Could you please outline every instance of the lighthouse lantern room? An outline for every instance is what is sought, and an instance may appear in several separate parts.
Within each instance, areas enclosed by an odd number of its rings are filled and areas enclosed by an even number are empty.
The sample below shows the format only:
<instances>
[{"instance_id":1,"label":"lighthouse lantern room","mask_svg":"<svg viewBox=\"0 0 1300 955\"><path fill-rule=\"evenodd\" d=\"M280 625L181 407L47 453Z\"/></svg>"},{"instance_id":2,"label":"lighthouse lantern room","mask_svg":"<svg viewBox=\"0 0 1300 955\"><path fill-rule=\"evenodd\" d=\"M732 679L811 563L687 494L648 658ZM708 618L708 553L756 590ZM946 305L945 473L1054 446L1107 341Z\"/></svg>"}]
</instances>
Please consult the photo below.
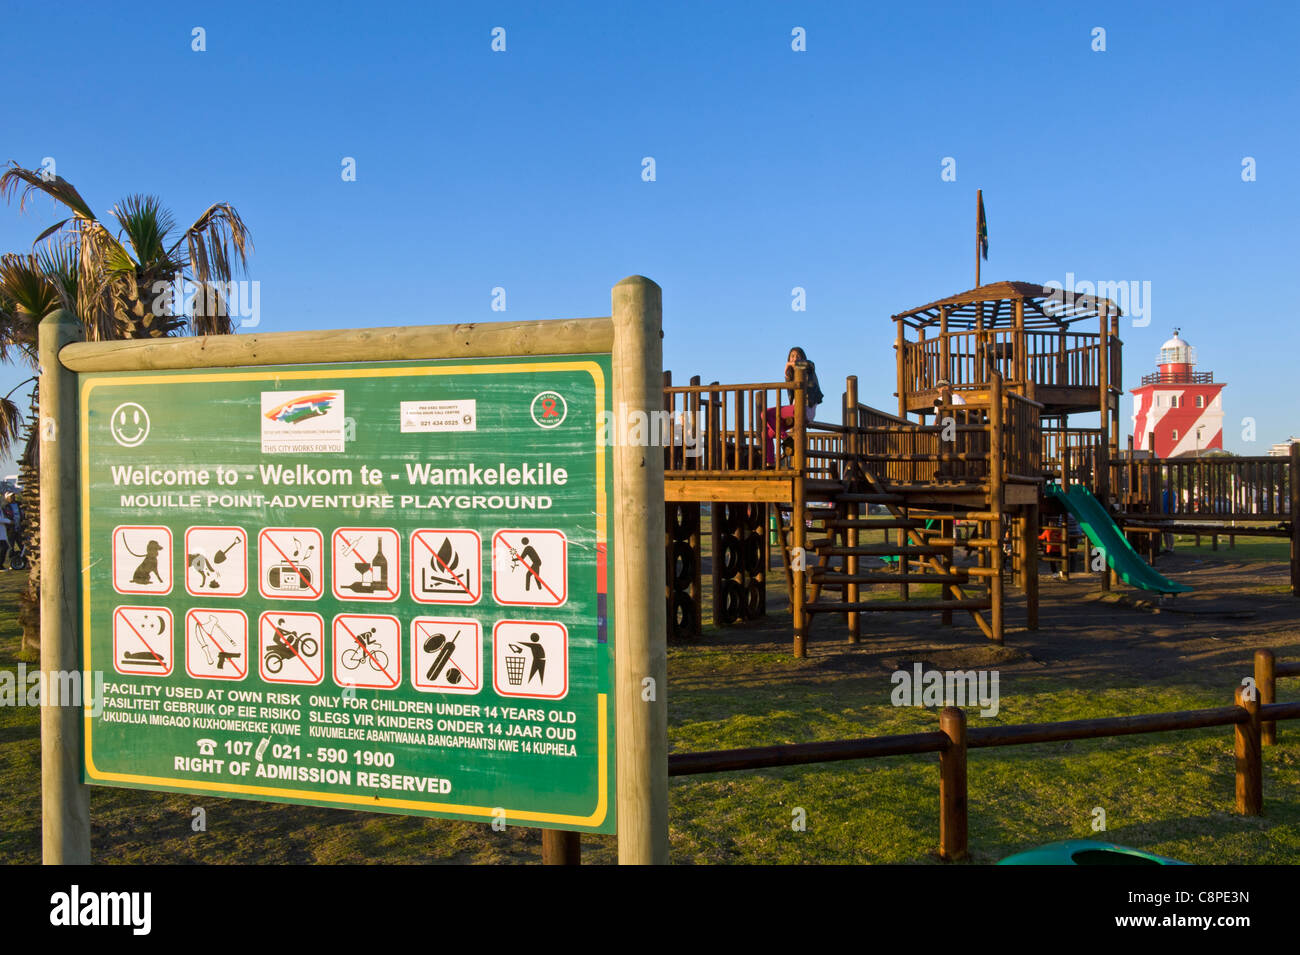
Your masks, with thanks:
<instances>
[{"instance_id":1,"label":"lighthouse lantern room","mask_svg":"<svg viewBox=\"0 0 1300 955\"><path fill-rule=\"evenodd\" d=\"M1196 350L1180 337L1180 330L1175 328L1174 335L1160 349L1157 372L1143 376L1140 387L1134 389L1133 433L1135 446L1142 449L1154 448L1156 457L1168 457L1198 454L1223 447L1223 412L1221 396L1225 383L1216 383L1212 372L1195 371Z\"/></svg>"}]
</instances>

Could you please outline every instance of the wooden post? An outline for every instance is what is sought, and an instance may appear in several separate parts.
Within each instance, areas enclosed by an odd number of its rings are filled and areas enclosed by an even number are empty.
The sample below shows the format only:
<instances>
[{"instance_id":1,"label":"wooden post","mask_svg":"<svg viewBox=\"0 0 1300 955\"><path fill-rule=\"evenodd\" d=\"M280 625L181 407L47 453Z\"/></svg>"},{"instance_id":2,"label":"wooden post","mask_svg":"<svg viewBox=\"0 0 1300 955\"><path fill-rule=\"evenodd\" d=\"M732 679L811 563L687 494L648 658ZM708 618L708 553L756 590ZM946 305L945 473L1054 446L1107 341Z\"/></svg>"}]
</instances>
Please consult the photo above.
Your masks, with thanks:
<instances>
[{"instance_id":1,"label":"wooden post","mask_svg":"<svg viewBox=\"0 0 1300 955\"><path fill-rule=\"evenodd\" d=\"M962 709L947 705L940 713L940 729L948 738L948 746L940 752L940 857L946 861L956 861L966 858L968 851L968 798L966 720Z\"/></svg>"},{"instance_id":2,"label":"wooden post","mask_svg":"<svg viewBox=\"0 0 1300 955\"><path fill-rule=\"evenodd\" d=\"M858 381L856 376L847 376L844 396L843 419L845 449L851 456L859 453L857 431ZM845 572L851 579L846 585L844 600L851 604L859 601L859 585L851 580L859 571L859 557L851 551L859 545L859 529L851 525L846 531L845 540L850 552L845 559ZM847 613L848 643L855 644L859 643L861 630L861 615L856 610ZM848 508L843 516L856 521L860 516L860 505L855 503ZM845 465L846 478L848 470L857 462L851 457Z\"/></svg>"},{"instance_id":3,"label":"wooden post","mask_svg":"<svg viewBox=\"0 0 1300 955\"><path fill-rule=\"evenodd\" d=\"M806 457L806 398L804 388L807 378L807 362L796 362L794 368L794 421L791 431L794 447L792 466L792 505L790 534L792 561L791 571L792 585L790 596L793 631L793 653L796 658L803 658L807 656L805 641L807 626L807 614L805 608L805 579L809 559L806 550L806 498L805 479Z\"/></svg>"},{"instance_id":4,"label":"wooden post","mask_svg":"<svg viewBox=\"0 0 1300 955\"><path fill-rule=\"evenodd\" d=\"M621 864L664 864L668 863L666 613L662 595L664 564L655 552L664 535L663 455L653 448L631 447L621 441L614 446L614 517L619 553L615 565L615 641L618 855ZM662 294L658 285L643 276L630 276L612 289L614 407L644 410L648 415L662 406Z\"/></svg>"},{"instance_id":5,"label":"wooden post","mask_svg":"<svg viewBox=\"0 0 1300 955\"><path fill-rule=\"evenodd\" d=\"M1236 811L1243 815L1260 815L1262 811L1262 771L1261 732L1258 694L1253 694L1250 699L1246 699L1246 688L1238 686L1234 694L1234 703L1246 710L1249 718L1244 722L1235 724L1235 748L1236 778L1235 783Z\"/></svg>"},{"instance_id":6,"label":"wooden post","mask_svg":"<svg viewBox=\"0 0 1300 955\"><path fill-rule=\"evenodd\" d=\"M1292 528L1291 541L1291 583L1293 596L1300 597L1300 441L1290 445L1289 490L1290 519Z\"/></svg>"},{"instance_id":7,"label":"wooden post","mask_svg":"<svg viewBox=\"0 0 1300 955\"><path fill-rule=\"evenodd\" d=\"M1254 658L1254 675L1260 706L1273 704L1276 699L1275 657L1271 650L1262 649L1256 651ZM1275 745L1277 725L1275 721L1266 721L1261 724L1261 745Z\"/></svg>"},{"instance_id":8,"label":"wooden post","mask_svg":"<svg viewBox=\"0 0 1300 955\"><path fill-rule=\"evenodd\" d=\"M1022 390L1026 388L1028 377L1028 357L1026 353L1026 339L1024 321L1024 300L1021 296L1014 299L1014 353L1013 364L1016 380Z\"/></svg>"},{"instance_id":9,"label":"wooden post","mask_svg":"<svg viewBox=\"0 0 1300 955\"><path fill-rule=\"evenodd\" d=\"M906 380L906 374L904 324L901 318L895 318L896 324L896 369L898 385L898 417L907 417L908 391L908 384Z\"/></svg>"},{"instance_id":10,"label":"wooden post","mask_svg":"<svg viewBox=\"0 0 1300 955\"><path fill-rule=\"evenodd\" d=\"M1039 629L1039 596L1038 539L1040 523L1038 502L1025 505L1023 521L1024 528L1022 565L1023 588L1026 599L1026 625L1028 630L1035 631Z\"/></svg>"},{"instance_id":11,"label":"wooden post","mask_svg":"<svg viewBox=\"0 0 1300 955\"><path fill-rule=\"evenodd\" d=\"M542 865L581 865L581 836L579 832L549 829L542 829Z\"/></svg>"},{"instance_id":12,"label":"wooden post","mask_svg":"<svg viewBox=\"0 0 1300 955\"><path fill-rule=\"evenodd\" d=\"M1110 393L1109 370L1109 325L1106 305L1099 303L1100 336L1098 362L1100 429L1096 455L1095 495L1103 508L1109 510L1108 501L1110 490ZM1109 591L1111 587L1111 573L1106 561L1101 568L1100 585L1102 591Z\"/></svg>"},{"instance_id":13,"label":"wooden post","mask_svg":"<svg viewBox=\"0 0 1300 955\"><path fill-rule=\"evenodd\" d=\"M951 372L951 346L948 334L948 321L950 306L944 305L940 307L940 377L952 383Z\"/></svg>"},{"instance_id":14,"label":"wooden post","mask_svg":"<svg viewBox=\"0 0 1300 955\"><path fill-rule=\"evenodd\" d=\"M81 563L78 554L78 527L77 376L60 364L59 350L82 337L82 326L72 315L60 310L40 322L38 334L39 359L41 587L40 598L41 628L40 664L45 688L41 703L41 760L43 861L47 864L90 864L90 824L88 787L83 784L83 703L90 688L82 686L82 700L56 700L52 687L81 684L76 680L65 683L59 676L79 673L83 681L92 677L81 665L77 636Z\"/></svg>"},{"instance_id":15,"label":"wooden post","mask_svg":"<svg viewBox=\"0 0 1300 955\"><path fill-rule=\"evenodd\" d=\"M999 644L1004 643L1004 583L1003 579L1004 555L1002 550L1004 493L1003 482L1003 407L1002 376L994 372L990 377L989 440L989 509L994 518L990 523L990 534L992 545L989 550L993 575L989 578L990 586L992 640Z\"/></svg>"}]
</instances>

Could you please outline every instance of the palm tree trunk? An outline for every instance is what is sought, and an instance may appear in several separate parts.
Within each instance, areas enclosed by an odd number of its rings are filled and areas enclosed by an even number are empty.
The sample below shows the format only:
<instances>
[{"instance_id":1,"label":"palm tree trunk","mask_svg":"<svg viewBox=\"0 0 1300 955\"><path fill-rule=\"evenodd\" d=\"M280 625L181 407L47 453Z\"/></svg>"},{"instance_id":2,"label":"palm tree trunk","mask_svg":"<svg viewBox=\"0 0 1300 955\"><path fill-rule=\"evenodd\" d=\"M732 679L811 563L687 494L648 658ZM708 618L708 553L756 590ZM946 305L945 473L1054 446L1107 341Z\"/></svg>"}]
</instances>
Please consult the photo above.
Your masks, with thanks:
<instances>
[{"instance_id":1,"label":"palm tree trunk","mask_svg":"<svg viewBox=\"0 0 1300 955\"><path fill-rule=\"evenodd\" d=\"M40 645L40 484L38 414L38 389L33 389L31 401L31 413L25 429L25 445L19 469L22 488L19 499L22 518L18 536L24 542L29 571L27 590L20 596L19 621L23 631L22 649L37 651Z\"/></svg>"}]
</instances>

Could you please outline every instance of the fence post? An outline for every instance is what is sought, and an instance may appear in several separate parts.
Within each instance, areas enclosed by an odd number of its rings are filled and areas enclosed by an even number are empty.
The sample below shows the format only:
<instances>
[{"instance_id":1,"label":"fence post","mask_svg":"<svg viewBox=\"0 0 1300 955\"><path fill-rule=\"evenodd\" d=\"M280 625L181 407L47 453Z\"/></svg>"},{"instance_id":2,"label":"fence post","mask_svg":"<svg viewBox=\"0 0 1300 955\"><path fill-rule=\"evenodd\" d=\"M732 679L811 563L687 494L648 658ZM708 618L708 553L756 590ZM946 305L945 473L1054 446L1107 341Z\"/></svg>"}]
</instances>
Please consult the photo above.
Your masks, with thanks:
<instances>
[{"instance_id":1,"label":"fence post","mask_svg":"<svg viewBox=\"0 0 1300 955\"><path fill-rule=\"evenodd\" d=\"M1003 428L1003 396L1001 375L993 373L990 377L989 435L990 433L988 469L990 512L993 518L990 522L990 536L993 545L989 548L992 576L988 578L990 587L992 641L998 644L1004 643L1004 556L1002 548L1003 532L1004 465Z\"/></svg>"},{"instance_id":2,"label":"fence post","mask_svg":"<svg viewBox=\"0 0 1300 955\"><path fill-rule=\"evenodd\" d=\"M1241 815L1260 815L1262 811L1262 762L1258 692L1247 697L1246 688L1238 686L1234 694L1234 703L1245 710L1249 718L1244 722L1235 724L1235 752L1236 774L1235 786L1236 810Z\"/></svg>"},{"instance_id":3,"label":"fence post","mask_svg":"<svg viewBox=\"0 0 1300 955\"><path fill-rule=\"evenodd\" d=\"M797 658L807 657L805 643L807 622L805 582L808 557L805 551L806 539L806 492L805 485L806 455L806 398L804 389L807 381L807 362L796 362L794 368L794 421L790 433L794 442L792 485L790 548L792 554L798 554L791 565L792 585L790 596L793 630L793 655ZM778 441L780 428L778 423Z\"/></svg>"},{"instance_id":4,"label":"fence post","mask_svg":"<svg viewBox=\"0 0 1300 955\"><path fill-rule=\"evenodd\" d=\"M1291 542L1291 583L1293 596L1300 597L1300 442L1294 442L1290 448L1289 487L1290 518L1292 527Z\"/></svg>"},{"instance_id":5,"label":"fence post","mask_svg":"<svg viewBox=\"0 0 1300 955\"><path fill-rule=\"evenodd\" d=\"M623 864L666 864L668 860L666 608L664 594L664 561L656 551L664 539L663 452L617 442L614 449L614 521L620 553L615 563L616 711L618 858ZM651 413L662 408L662 294L658 285L641 275L622 279L612 290L614 407L626 406ZM654 689L648 700L643 694L647 684Z\"/></svg>"},{"instance_id":6,"label":"fence post","mask_svg":"<svg viewBox=\"0 0 1300 955\"><path fill-rule=\"evenodd\" d=\"M81 338L81 325L68 312L58 311L41 322L38 329L40 430L41 628L40 664L45 688L41 702L41 758L43 863L88 865L91 861L88 787L82 782L83 705L88 687L82 686L82 700L56 700L53 689L61 684L55 673L71 674L81 669L77 633L81 563L78 548L77 376L62 365L58 356L62 347ZM83 670L78 684L89 679L89 671Z\"/></svg>"},{"instance_id":7,"label":"fence post","mask_svg":"<svg viewBox=\"0 0 1300 955\"><path fill-rule=\"evenodd\" d=\"M1276 698L1275 657L1271 650L1262 649L1256 651L1254 658L1255 682L1260 705L1262 706L1274 703ZM1275 721L1264 721L1261 725L1261 745L1275 745L1277 726Z\"/></svg>"},{"instance_id":8,"label":"fence post","mask_svg":"<svg viewBox=\"0 0 1300 955\"><path fill-rule=\"evenodd\" d=\"M948 738L948 746L940 752L940 857L946 861L956 861L966 858L968 853L968 816L966 720L963 709L948 705L940 713L940 729Z\"/></svg>"},{"instance_id":9,"label":"fence post","mask_svg":"<svg viewBox=\"0 0 1300 955\"><path fill-rule=\"evenodd\" d=\"M858 405L858 376L848 376L846 380L842 423L845 428L843 450L849 455L842 473L846 482L857 479L858 457L859 452L857 431ZM859 559L853 551L859 546L859 530L856 525L846 528L845 543L850 552L845 558L845 571L851 580L846 586L844 598L850 605L859 601L859 585L851 579L859 573ZM856 611L847 613L848 643L859 644L861 631L861 615ZM855 521L860 520L860 507L856 503L843 510L843 516Z\"/></svg>"},{"instance_id":10,"label":"fence post","mask_svg":"<svg viewBox=\"0 0 1300 955\"><path fill-rule=\"evenodd\" d=\"M542 829L542 865L581 865L581 834L573 831Z\"/></svg>"}]
</instances>

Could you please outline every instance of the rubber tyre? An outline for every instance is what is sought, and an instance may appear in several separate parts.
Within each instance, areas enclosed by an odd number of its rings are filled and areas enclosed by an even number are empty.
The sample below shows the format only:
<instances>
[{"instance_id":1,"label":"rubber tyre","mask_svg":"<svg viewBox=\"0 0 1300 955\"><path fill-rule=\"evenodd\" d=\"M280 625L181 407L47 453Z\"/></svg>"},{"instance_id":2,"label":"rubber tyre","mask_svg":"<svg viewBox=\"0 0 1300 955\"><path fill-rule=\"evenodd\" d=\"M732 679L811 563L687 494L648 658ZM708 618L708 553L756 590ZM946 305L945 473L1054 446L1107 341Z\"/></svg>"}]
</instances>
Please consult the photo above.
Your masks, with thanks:
<instances>
[{"instance_id":1,"label":"rubber tyre","mask_svg":"<svg viewBox=\"0 0 1300 955\"><path fill-rule=\"evenodd\" d=\"M765 615L766 603L765 585L758 580L749 580L745 586L744 593L744 615L747 620L757 619Z\"/></svg>"},{"instance_id":2,"label":"rubber tyre","mask_svg":"<svg viewBox=\"0 0 1300 955\"><path fill-rule=\"evenodd\" d=\"M762 532L755 532L744 538L742 545L742 565L745 574L751 577L758 575L762 571L764 554L763 537Z\"/></svg>"},{"instance_id":3,"label":"rubber tyre","mask_svg":"<svg viewBox=\"0 0 1300 955\"><path fill-rule=\"evenodd\" d=\"M734 623L742 616L744 604L744 595L742 585L736 579L728 579L723 582L721 590L720 612L723 624L728 625Z\"/></svg>"},{"instance_id":4,"label":"rubber tyre","mask_svg":"<svg viewBox=\"0 0 1300 955\"><path fill-rule=\"evenodd\" d=\"M673 588L679 590L685 590L693 583L696 572L697 564L695 550L686 541L677 541L672 546L673 571L672 576Z\"/></svg>"},{"instance_id":5,"label":"rubber tyre","mask_svg":"<svg viewBox=\"0 0 1300 955\"><path fill-rule=\"evenodd\" d=\"M743 559L743 554L740 541L737 537L727 534L720 539L720 551L716 557L720 562L719 566L723 577L728 578L733 578L741 572Z\"/></svg>"}]
</instances>

